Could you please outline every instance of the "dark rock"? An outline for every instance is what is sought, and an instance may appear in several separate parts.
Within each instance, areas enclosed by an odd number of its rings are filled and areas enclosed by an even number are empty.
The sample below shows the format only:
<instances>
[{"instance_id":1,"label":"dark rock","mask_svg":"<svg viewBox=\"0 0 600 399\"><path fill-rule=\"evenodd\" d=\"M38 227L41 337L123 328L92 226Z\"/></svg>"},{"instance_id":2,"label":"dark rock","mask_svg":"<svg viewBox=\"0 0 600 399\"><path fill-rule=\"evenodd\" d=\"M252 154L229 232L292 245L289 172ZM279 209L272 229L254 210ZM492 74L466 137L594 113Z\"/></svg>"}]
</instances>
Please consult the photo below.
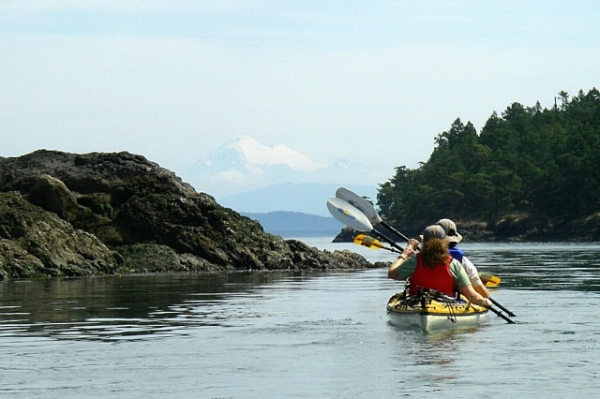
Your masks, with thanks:
<instances>
[{"instance_id":1,"label":"dark rock","mask_svg":"<svg viewBox=\"0 0 600 399\"><path fill-rule=\"evenodd\" d=\"M141 156L125 152L115 153L68 154L62 152L41 150L20 157L0 159L0 194L6 204L0 208L0 233L2 248L0 271L5 277L62 276L110 273L184 271L267 270L328 269L373 267L362 257L353 253L320 251L293 240L287 241L264 232L260 224L230 209L222 207L209 194L199 193L174 174Z\"/></svg>"},{"instance_id":2,"label":"dark rock","mask_svg":"<svg viewBox=\"0 0 600 399\"><path fill-rule=\"evenodd\" d=\"M600 211L586 217L574 220L567 224L567 228L563 237L563 239L573 241L600 241Z\"/></svg>"},{"instance_id":3,"label":"dark rock","mask_svg":"<svg viewBox=\"0 0 600 399\"><path fill-rule=\"evenodd\" d=\"M347 242L353 242L354 238L357 234L361 233L349 227L345 227L343 228L342 228L339 234L335 236L332 242L336 243Z\"/></svg>"},{"instance_id":4,"label":"dark rock","mask_svg":"<svg viewBox=\"0 0 600 399\"><path fill-rule=\"evenodd\" d=\"M471 221L467 222L458 222L457 227L458 230L463 237L463 242L477 242L490 241L495 239L494 232L490 228L487 223L483 222L475 221Z\"/></svg>"},{"instance_id":5,"label":"dark rock","mask_svg":"<svg viewBox=\"0 0 600 399\"><path fill-rule=\"evenodd\" d=\"M55 277L114 273L122 262L121 256L108 248L93 235L81 230L76 230L67 222L56 215L30 203L18 193L0 193L0 275L5 278L17 278L41 276Z\"/></svg>"},{"instance_id":6,"label":"dark rock","mask_svg":"<svg viewBox=\"0 0 600 399\"><path fill-rule=\"evenodd\" d=\"M41 175L38 180L34 182L27 199L31 203L39 206L48 211L55 213L64 220L71 222L75 220L82 207L80 207L74 195L68 189L62 181L51 176L47 175Z\"/></svg>"}]
</instances>

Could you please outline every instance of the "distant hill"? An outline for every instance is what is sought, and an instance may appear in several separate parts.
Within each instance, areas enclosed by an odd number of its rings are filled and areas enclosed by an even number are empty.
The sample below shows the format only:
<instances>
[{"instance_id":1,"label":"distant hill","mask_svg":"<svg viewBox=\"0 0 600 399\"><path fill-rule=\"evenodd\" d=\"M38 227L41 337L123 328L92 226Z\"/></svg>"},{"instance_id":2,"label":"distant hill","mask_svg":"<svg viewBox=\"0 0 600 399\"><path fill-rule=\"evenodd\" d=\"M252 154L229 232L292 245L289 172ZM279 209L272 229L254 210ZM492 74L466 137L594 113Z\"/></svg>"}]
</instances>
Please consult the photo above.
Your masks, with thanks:
<instances>
[{"instance_id":1,"label":"distant hill","mask_svg":"<svg viewBox=\"0 0 600 399\"><path fill-rule=\"evenodd\" d=\"M253 191L216 199L220 204L243 214L248 213L266 213L279 211L296 212L312 215L330 216L326 205L327 199L334 196L337 189L342 184L307 183L279 183ZM361 195L367 196L371 199L376 199L377 191L376 185L343 185Z\"/></svg>"},{"instance_id":2,"label":"distant hill","mask_svg":"<svg viewBox=\"0 0 600 399\"><path fill-rule=\"evenodd\" d=\"M334 237L340 232L343 227L340 223L332 217L327 217L297 212L279 211L264 213L241 213L245 216L258 221L263 227L266 232L286 238L301 237L324 237L329 236Z\"/></svg>"}]
</instances>

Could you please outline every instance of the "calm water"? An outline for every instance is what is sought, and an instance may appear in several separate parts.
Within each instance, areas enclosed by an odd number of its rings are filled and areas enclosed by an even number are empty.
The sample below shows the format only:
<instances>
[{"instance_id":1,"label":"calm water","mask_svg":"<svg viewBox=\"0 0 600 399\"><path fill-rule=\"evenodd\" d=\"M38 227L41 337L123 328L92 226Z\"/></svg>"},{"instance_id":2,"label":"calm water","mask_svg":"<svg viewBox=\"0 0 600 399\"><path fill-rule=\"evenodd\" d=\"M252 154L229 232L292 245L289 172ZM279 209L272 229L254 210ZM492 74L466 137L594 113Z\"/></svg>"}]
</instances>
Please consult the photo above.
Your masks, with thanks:
<instances>
[{"instance_id":1,"label":"calm water","mask_svg":"<svg viewBox=\"0 0 600 399\"><path fill-rule=\"evenodd\" d=\"M516 313L518 324L511 326L495 316L488 324L467 330L426 335L414 330L402 330L388 324L384 306L391 295L401 289L401 283L388 280L384 269L344 273L285 274L281 273L223 275L219 276L171 275L0 283L0 397L23 398L390 398L400 397L519 398L545 397L596 398L600 387L600 245L518 244L473 244L463 246L480 270L501 276L502 287L492 292L496 300ZM375 251L349 244L330 244L327 239L308 239L303 241L327 250L350 248L374 260L391 260L393 255L382 250Z\"/></svg>"}]
</instances>

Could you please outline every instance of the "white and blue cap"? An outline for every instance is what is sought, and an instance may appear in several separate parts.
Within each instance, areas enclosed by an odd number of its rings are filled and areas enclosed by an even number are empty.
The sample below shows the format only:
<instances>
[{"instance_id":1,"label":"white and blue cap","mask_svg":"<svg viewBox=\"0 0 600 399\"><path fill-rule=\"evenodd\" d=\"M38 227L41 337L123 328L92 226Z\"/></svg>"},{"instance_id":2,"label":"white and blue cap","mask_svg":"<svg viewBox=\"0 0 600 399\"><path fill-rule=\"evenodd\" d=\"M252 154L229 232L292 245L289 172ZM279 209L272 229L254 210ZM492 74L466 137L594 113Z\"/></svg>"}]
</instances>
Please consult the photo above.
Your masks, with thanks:
<instances>
[{"instance_id":1,"label":"white and blue cap","mask_svg":"<svg viewBox=\"0 0 600 399\"><path fill-rule=\"evenodd\" d=\"M425 242L432 239L438 239L443 240L447 237L444 230L441 226L437 225L431 225L426 228L423 232L422 239L423 242Z\"/></svg>"}]
</instances>

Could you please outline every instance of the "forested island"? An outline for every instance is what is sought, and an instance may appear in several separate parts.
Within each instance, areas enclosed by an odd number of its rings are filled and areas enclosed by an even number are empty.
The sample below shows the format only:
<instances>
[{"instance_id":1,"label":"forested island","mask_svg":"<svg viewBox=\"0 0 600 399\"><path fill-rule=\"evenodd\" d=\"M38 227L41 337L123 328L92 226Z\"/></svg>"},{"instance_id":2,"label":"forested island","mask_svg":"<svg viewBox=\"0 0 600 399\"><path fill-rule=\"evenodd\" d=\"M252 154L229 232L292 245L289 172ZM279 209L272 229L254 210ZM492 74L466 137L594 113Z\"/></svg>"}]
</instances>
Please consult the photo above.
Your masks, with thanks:
<instances>
[{"instance_id":1,"label":"forested island","mask_svg":"<svg viewBox=\"0 0 600 399\"><path fill-rule=\"evenodd\" d=\"M585 94L582 90L572 98L562 90L552 109L542 108L538 102L531 108L515 102L499 115L495 111L478 134L474 126L457 119L448 131L440 133L435 139L435 146L429 160L413 170L400 165L391 179L381 185L376 199L382 216L411 234L416 234L425 226L445 217L459 221L459 230L468 230L467 238L480 239L507 239L596 241L600 239L600 92L594 88Z\"/></svg>"}]
</instances>

